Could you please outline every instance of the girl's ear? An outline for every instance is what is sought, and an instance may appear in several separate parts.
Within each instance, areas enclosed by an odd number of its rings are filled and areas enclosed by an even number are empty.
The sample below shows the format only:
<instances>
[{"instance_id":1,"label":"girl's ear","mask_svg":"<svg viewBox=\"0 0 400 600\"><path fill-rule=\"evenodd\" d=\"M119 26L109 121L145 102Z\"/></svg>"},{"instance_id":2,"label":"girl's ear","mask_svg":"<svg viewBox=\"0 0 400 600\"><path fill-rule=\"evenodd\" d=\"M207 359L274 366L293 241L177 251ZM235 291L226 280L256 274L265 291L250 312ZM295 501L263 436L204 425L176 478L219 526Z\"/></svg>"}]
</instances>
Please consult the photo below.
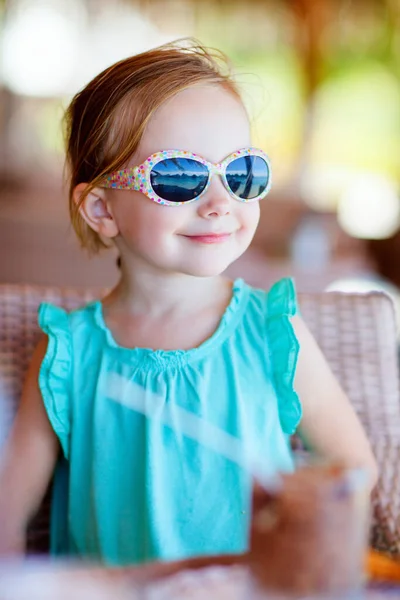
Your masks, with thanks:
<instances>
[{"instance_id":1,"label":"girl's ear","mask_svg":"<svg viewBox=\"0 0 400 600\"><path fill-rule=\"evenodd\" d=\"M79 211L81 215L89 226L95 231L105 238L113 238L117 236L119 232L118 227L113 217L109 202L107 201L105 189L97 187L93 188L85 198L82 204L80 205L82 195L88 184L86 183L80 183L75 188L73 194L73 198L76 204L80 204Z\"/></svg>"}]
</instances>

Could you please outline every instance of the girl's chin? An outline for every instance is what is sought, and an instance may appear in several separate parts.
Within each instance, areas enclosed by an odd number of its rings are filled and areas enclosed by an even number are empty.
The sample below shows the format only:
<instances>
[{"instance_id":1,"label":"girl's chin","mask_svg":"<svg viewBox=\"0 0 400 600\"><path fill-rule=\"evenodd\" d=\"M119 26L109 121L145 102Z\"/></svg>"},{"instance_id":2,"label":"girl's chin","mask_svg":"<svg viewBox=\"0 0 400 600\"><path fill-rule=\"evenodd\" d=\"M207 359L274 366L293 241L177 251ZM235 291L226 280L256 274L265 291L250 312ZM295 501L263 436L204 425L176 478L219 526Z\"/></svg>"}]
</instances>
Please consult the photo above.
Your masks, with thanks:
<instances>
[{"instance_id":1,"label":"girl's chin","mask_svg":"<svg viewBox=\"0 0 400 600\"><path fill-rule=\"evenodd\" d=\"M205 264L197 264L188 266L182 271L189 275L196 277L214 277L220 275L231 265L233 261L226 261L220 262L214 261L213 263Z\"/></svg>"}]
</instances>

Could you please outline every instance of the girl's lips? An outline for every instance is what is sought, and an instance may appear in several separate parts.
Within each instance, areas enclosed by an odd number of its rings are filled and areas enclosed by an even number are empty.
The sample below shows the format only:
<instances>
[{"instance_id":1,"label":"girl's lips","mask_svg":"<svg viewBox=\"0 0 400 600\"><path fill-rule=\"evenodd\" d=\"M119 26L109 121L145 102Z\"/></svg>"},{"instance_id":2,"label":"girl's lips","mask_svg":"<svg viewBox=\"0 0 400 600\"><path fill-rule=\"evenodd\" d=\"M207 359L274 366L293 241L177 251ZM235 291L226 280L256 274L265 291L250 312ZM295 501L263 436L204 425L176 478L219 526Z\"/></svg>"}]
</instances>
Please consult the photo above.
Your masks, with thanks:
<instances>
[{"instance_id":1,"label":"girl's lips","mask_svg":"<svg viewBox=\"0 0 400 600\"><path fill-rule=\"evenodd\" d=\"M195 236L187 235L183 236L191 241L204 244L215 244L222 243L228 240L232 234L230 233L223 233L221 234L216 234L194 235Z\"/></svg>"}]
</instances>

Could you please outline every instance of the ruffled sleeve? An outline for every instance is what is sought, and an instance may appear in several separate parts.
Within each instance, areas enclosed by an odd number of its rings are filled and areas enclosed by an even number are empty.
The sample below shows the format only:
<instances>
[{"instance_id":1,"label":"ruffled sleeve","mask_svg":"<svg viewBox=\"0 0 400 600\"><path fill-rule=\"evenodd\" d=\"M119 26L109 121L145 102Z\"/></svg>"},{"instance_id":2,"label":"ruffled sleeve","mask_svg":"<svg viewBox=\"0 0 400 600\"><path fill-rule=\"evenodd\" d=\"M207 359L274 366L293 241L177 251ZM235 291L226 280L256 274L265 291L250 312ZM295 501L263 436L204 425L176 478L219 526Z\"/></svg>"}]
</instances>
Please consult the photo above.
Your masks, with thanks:
<instances>
[{"instance_id":1,"label":"ruffled sleeve","mask_svg":"<svg viewBox=\"0 0 400 600\"><path fill-rule=\"evenodd\" d=\"M48 344L46 353L39 371L39 386L50 422L60 441L65 458L69 457L69 446L71 422L70 385L70 379L72 360L72 347L68 316L64 309L43 302L39 308L38 319L40 327L48 337Z\"/></svg>"},{"instance_id":2,"label":"ruffled sleeve","mask_svg":"<svg viewBox=\"0 0 400 600\"><path fill-rule=\"evenodd\" d=\"M270 289L267 298L267 332L275 387L278 398L280 422L284 432L291 435L295 432L302 416L302 407L298 396L293 387L299 351L299 344L290 320L298 311L296 293L293 281L287 278L279 281Z\"/></svg>"}]
</instances>

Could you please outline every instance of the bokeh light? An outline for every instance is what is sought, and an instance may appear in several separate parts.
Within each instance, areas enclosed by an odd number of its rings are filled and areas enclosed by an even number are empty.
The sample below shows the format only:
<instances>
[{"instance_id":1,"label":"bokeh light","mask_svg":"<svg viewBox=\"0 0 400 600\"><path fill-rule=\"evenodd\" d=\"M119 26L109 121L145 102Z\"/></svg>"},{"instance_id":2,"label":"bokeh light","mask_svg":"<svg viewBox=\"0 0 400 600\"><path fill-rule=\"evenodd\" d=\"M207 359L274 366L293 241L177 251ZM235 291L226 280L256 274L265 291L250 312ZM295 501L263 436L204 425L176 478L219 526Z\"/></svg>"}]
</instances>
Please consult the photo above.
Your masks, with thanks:
<instances>
[{"instance_id":1,"label":"bokeh light","mask_svg":"<svg viewBox=\"0 0 400 600\"><path fill-rule=\"evenodd\" d=\"M346 188L340 198L338 206L338 221L346 232L355 237L370 239L382 239L390 237L396 232L400 225L400 200L396 185L387 178L377 174L365 173L354 179Z\"/></svg>"}]
</instances>

